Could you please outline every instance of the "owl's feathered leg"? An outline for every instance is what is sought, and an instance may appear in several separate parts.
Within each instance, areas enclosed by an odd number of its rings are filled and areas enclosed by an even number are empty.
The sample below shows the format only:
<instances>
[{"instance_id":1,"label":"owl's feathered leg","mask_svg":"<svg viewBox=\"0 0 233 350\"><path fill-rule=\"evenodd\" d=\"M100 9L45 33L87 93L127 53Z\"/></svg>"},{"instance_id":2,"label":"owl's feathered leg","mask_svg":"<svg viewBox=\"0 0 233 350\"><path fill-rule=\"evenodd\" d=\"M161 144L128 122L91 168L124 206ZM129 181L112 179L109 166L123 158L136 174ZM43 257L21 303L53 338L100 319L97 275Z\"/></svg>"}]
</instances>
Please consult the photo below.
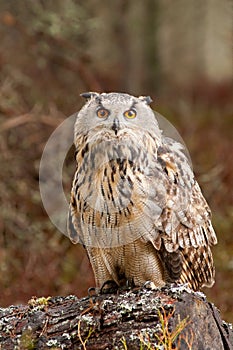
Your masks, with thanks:
<instances>
[{"instance_id":1,"label":"owl's feathered leg","mask_svg":"<svg viewBox=\"0 0 233 350\"><path fill-rule=\"evenodd\" d=\"M118 277L114 267L114 262L112 257L110 253L107 249L92 247L86 247L86 248L94 274L96 285L100 289L106 281L113 281L117 284L119 284L118 279Z\"/></svg>"}]
</instances>

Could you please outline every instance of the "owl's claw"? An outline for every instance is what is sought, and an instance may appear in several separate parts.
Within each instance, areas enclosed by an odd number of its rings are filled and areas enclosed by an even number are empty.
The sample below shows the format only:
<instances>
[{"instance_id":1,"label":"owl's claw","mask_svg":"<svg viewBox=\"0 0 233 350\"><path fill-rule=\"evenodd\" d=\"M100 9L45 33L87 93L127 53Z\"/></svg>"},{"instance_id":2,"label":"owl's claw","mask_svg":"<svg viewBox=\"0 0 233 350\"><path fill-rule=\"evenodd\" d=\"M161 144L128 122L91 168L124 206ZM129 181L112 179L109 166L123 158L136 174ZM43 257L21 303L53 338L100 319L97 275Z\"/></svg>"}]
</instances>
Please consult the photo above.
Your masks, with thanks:
<instances>
[{"instance_id":1,"label":"owl's claw","mask_svg":"<svg viewBox=\"0 0 233 350\"><path fill-rule=\"evenodd\" d=\"M108 280L104 282L100 289L100 294L113 294L117 292L119 288L118 284L113 280Z\"/></svg>"},{"instance_id":2,"label":"owl's claw","mask_svg":"<svg viewBox=\"0 0 233 350\"><path fill-rule=\"evenodd\" d=\"M99 294L99 290L98 289L94 287L90 287L89 289L88 287L88 295L91 299L91 297L95 297Z\"/></svg>"},{"instance_id":3,"label":"owl's claw","mask_svg":"<svg viewBox=\"0 0 233 350\"><path fill-rule=\"evenodd\" d=\"M131 289L135 288L136 286L133 278L129 279L127 279L126 284L126 288Z\"/></svg>"},{"instance_id":4,"label":"owl's claw","mask_svg":"<svg viewBox=\"0 0 233 350\"><path fill-rule=\"evenodd\" d=\"M152 290L156 290L157 288L154 283L155 282L150 281L146 281L143 286L144 288Z\"/></svg>"}]
</instances>

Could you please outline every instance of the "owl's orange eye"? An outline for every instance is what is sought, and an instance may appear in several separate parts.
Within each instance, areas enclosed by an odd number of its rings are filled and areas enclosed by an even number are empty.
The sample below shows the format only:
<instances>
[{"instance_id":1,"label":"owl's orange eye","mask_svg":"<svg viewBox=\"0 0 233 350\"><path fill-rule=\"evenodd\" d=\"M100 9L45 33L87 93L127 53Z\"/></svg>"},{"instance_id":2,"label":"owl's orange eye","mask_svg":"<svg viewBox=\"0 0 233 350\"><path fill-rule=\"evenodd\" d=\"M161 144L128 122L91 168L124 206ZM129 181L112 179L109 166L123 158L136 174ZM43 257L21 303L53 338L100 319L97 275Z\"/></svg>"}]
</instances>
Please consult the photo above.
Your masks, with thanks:
<instances>
[{"instance_id":1,"label":"owl's orange eye","mask_svg":"<svg viewBox=\"0 0 233 350\"><path fill-rule=\"evenodd\" d=\"M136 112L134 109L129 109L131 110L128 110L124 112L124 116L129 119L131 119L135 118L137 113Z\"/></svg>"},{"instance_id":2,"label":"owl's orange eye","mask_svg":"<svg viewBox=\"0 0 233 350\"><path fill-rule=\"evenodd\" d=\"M109 115L110 114L109 110L108 110L104 108L99 108L101 109L98 109L96 113L99 118L106 119Z\"/></svg>"}]
</instances>

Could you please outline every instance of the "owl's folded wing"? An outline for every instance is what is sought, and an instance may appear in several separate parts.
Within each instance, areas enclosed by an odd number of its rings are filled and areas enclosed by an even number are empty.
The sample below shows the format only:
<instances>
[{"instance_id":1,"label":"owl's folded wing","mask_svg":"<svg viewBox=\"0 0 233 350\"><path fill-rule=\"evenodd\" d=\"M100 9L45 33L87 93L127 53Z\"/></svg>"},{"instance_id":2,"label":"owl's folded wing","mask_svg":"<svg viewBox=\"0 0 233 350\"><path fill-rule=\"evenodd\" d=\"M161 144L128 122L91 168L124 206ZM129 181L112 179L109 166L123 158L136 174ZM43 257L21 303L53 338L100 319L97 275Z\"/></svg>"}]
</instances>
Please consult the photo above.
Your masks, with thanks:
<instances>
[{"instance_id":1,"label":"owl's folded wing","mask_svg":"<svg viewBox=\"0 0 233 350\"><path fill-rule=\"evenodd\" d=\"M179 251L181 261L182 269L180 277L180 281L189 283L193 289L197 289L203 285L211 286L214 281L214 271L212 255L210 247L218 242L211 221L211 215L209 207L201 192L199 185L195 179L187 158L183 152L182 145L170 139L166 140L165 145L158 150L158 161L161 165L161 169L166 175L166 204L163 209L159 221L154 225L160 229L155 234L155 238L152 242L161 255L161 260L167 260L166 254L173 254Z\"/></svg>"},{"instance_id":2,"label":"owl's folded wing","mask_svg":"<svg viewBox=\"0 0 233 350\"><path fill-rule=\"evenodd\" d=\"M183 152L183 146L177 142L167 138L165 147L161 147L158 152L158 161L161 165L161 169L166 175L167 180L166 187L166 204L163 209L160 219L163 233L162 236L165 246L168 251L174 251L179 247L183 248L190 247L196 247L206 245L213 245L217 243L217 239L211 223L211 213L208 205L202 194L200 187L195 179L187 158Z\"/></svg>"}]
</instances>

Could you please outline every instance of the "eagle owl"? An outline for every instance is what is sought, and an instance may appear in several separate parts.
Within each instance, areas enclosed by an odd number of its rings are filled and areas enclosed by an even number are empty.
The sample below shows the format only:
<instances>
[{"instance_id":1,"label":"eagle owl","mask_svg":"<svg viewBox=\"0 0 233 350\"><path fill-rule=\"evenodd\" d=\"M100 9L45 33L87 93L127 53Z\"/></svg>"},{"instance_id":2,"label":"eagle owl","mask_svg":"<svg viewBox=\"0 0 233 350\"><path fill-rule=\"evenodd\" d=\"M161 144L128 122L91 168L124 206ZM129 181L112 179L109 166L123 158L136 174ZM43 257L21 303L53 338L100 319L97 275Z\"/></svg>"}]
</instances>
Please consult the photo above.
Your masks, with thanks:
<instances>
[{"instance_id":1,"label":"eagle owl","mask_svg":"<svg viewBox=\"0 0 233 350\"><path fill-rule=\"evenodd\" d=\"M68 233L72 242L84 244L94 272L97 288L110 279L120 286L130 282L137 286L143 285L146 281L152 281L156 287L162 287L168 282L187 283L194 291L204 286L212 287L214 280L214 265L210 247L218 242L211 223L211 214L208 205L201 192L184 151L183 145L169 137L165 137L159 127L156 116L150 107L151 97L136 97L123 93L100 93L91 92L82 94L87 101L77 115L74 134L77 168L73 179L68 219Z\"/></svg>"}]
</instances>

